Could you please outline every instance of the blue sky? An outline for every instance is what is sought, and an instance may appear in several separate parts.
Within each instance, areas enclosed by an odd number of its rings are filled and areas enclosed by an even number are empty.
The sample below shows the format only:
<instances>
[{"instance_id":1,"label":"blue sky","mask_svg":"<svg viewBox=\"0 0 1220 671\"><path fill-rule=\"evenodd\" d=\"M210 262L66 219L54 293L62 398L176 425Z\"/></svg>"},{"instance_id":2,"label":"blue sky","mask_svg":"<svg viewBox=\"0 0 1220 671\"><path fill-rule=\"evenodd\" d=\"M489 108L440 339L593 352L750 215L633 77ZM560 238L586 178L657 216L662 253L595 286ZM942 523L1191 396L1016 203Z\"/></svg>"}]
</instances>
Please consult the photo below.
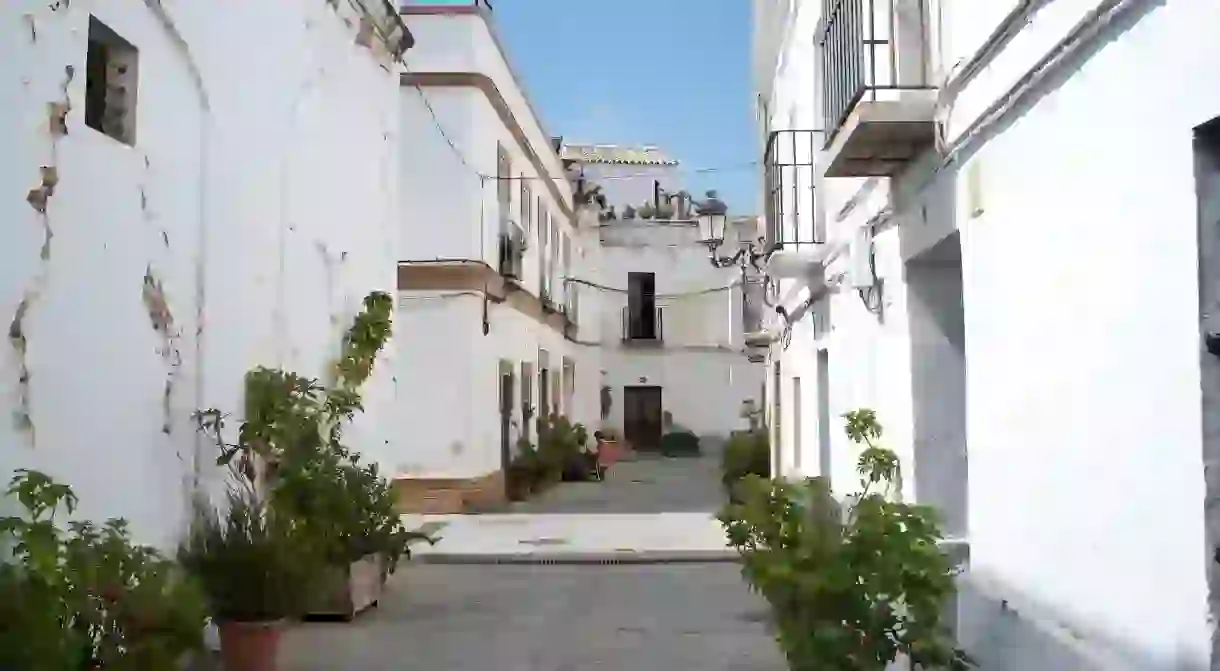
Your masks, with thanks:
<instances>
[{"instance_id":1,"label":"blue sky","mask_svg":"<svg viewBox=\"0 0 1220 671\"><path fill-rule=\"evenodd\" d=\"M716 188L735 214L753 214L757 203L757 168L741 166L757 159L750 79L750 0L491 0L499 31L511 59L548 132L569 141L627 144L656 144L681 161L685 169L728 167L723 173L683 174L691 191Z\"/></svg>"}]
</instances>

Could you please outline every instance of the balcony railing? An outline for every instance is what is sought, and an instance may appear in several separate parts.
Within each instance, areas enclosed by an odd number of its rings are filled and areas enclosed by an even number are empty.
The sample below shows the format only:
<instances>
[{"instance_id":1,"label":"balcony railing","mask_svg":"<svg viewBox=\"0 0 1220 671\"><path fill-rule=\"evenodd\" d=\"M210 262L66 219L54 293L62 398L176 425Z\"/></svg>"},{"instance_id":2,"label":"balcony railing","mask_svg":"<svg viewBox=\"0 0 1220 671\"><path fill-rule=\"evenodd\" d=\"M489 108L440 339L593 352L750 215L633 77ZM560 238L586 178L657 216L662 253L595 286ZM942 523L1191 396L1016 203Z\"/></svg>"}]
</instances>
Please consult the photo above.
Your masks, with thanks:
<instances>
[{"instance_id":1,"label":"balcony railing","mask_svg":"<svg viewBox=\"0 0 1220 671\"><path fill-rule=\"evenodd\" d=\"M629 306L624 306L621 312L622 338L624 342L633 343L658 343L663 341L663 323L664 307L653 307L651 323L645 318L646 314L642 314L634 310Z\"/></svg>"},{"instance_id":2,"label":"balcony railing","mask_svg":"<svg viewBox=\"0 0 1220 671\"><path fill-rule=\"evenodd\" d=\"M404 12L409 12L411 7L425 7L430 8L453 7L471 7L482 8L490 11L493 9L491 0L398 0L400 6Z\"/></svg>"},{"instance_id":3,"label":"balcony railing","mask_svg":"<svg viewBox=\"0 0 1220 671\"><path fill-rule=\"evenodd\" d=\"M815 206L815 158L821 146L823 132L813 130L782 130L772 132L767 140L764 159L764 178L767 192L766 203L766 242L771 249L794 248L804 245L825 243L824 223Z\"/></svg>"},{"instance_id":4,"label":"balcony railing","mask_svg":"<svg viewBox=\"0 0 1220 671\"><path fill-rule=\"evenodd\" d=\"M895 167L908 161L931 137L932 86L928 63L928 0L822 0L823 12L816 36L825 145L845 144L843 158L833 157L825 173L831 177L893 174ZM838 141L839 133L854 131L860 136ZM881 104L874 108L863 109L861 103Z\"/></svg>"}]
</instances>

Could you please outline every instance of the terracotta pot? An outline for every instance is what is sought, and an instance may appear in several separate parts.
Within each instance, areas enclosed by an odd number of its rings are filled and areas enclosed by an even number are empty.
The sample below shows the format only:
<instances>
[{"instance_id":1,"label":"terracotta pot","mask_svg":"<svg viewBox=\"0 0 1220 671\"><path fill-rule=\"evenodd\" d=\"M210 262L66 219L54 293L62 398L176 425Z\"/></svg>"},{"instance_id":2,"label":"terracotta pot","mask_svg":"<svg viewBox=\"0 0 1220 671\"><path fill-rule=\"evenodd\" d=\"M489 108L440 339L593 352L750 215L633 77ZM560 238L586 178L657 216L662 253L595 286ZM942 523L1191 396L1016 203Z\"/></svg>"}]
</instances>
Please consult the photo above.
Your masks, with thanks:
<instances>
[{"instance_id":1,"label":"terracotta pot","mask_svg":"<svg viewBox=\"0 0 1220 671\"><path fill-rule=\"evenodd\" d=\"M225 671L275 671L278 667L278 651L284 621L274 622L223 622L218 625L221 648L221 654Z\"/></svg>"},{"instance_id":2,"label":"terracotta pot","mask_svg":"<svg viewBox=\"0 0 1220 671\"><path fill-rule=\"evenodd\" d=\"M609 468L622 459L622 450L617 440L602 439L597 446L599 465Z\"/></svg>"}]
</instances>

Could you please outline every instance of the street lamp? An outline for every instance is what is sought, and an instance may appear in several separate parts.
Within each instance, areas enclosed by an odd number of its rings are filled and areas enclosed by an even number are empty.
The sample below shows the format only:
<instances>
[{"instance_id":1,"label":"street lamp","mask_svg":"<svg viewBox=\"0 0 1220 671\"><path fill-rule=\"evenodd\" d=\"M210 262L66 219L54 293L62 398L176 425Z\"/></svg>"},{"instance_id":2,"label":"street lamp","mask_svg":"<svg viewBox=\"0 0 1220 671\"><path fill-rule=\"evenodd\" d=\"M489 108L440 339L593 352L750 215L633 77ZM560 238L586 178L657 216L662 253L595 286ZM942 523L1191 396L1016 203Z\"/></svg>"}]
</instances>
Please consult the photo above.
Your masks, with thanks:
<instances>
[{"instance_id":1,"label":"street lamp","mask_svg":"<svg viewBox=\"0 0 1220 671\"><path fill-rule=\"evenodd\" d=\"M714 267L725 268L737 265L745 272L747 263L756 270L761 270L757 262L766 255L756 250L752 242L747 242L732 255L724 256L718 254L718 249L723 245L728 221L727 205L719 199L715 190L706 191L706 200L694 202L699 236L698 242L706 246L709 252L709 261Z\"/></svg>"}]
</instances>

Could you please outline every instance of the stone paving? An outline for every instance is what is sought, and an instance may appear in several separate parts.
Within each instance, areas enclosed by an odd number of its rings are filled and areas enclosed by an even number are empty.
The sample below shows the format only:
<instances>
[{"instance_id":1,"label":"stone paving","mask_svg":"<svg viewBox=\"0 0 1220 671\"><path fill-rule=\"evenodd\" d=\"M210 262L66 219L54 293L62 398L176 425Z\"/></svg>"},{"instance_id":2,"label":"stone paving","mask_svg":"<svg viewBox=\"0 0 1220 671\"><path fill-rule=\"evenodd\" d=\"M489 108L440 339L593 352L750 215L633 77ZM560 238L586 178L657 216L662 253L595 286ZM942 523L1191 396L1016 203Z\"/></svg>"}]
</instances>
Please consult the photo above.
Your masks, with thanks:
<instances>
[{"instance_id":1,"label":"stone paving","mask_svg":"<svg viewBox=\"0 0 1220 671\"><path fill-rule=\"evenodd\" d=\"M524 513L635 513L680 512L711 512L719 508L723 500L719 482L719 467L723 442L715 439L704 439L702 454L698 457L669 459L647 454L638 454L635 459L618 463L608 471L604 482L570 483L559 486L530 501L515 504L511 511Z\"/></svg>"},{"instance_id":2,"label":"stone paving","mask_svg":"<svg viewBox=\"0 0 1220 671\"><path fill-rule=\"evenodd\" d=\"M741 581L736 564L698 564L595 566L475 566L409 565L392 577L382 605L347 624L303 624L287 633L281 671L402 671L783 671L785 665L762 621L763 606Z\"/></svg>"},{"instance_id":3,"label":"stone paving","mask_svg":"<svg viewBox=\"0 0 1220 671\"><path fill-rule=\"evenodd\" d=\"M722 532L711 515L722 501L718 482L719 442L708 441L704 457L669 459L644 455L612 467L605 482L562 484L536 500L516 505L509 515L410 516L408 524L445 523L432 563L423 551L391 577L380 605L349 623L310 623L293 627L285 641L282 671L326 671L343 669L457 671L683 671L780 671L786 667L763 621L765 606L741 581L738 565L728 561ZM719 550L720 562L688 557L681 563L635 563L648 551ZM571 564L556 560L585 553L609 555L609 562ZM504 562L504 553L525 554L528 564ZM632 560L621 556L621 550L637 554Z\"/></svg>"}]
</instances>

